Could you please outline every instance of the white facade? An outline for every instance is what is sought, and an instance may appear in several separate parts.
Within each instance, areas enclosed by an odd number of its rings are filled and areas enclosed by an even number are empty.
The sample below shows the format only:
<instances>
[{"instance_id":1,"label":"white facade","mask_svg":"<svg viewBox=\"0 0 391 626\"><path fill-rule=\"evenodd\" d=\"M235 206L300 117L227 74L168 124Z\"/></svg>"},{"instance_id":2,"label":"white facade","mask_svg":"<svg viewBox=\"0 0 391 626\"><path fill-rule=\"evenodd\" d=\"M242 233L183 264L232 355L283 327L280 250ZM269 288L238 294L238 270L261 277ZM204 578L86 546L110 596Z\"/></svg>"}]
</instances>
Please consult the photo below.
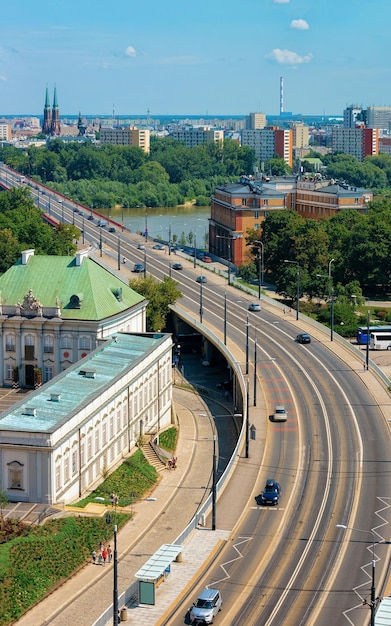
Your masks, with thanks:
<instances>
[{"instance_id":1,"label":"white facade","mask_svg":"<svg viewBox=\"0 0 391 626\"><path fill-rule=\"evenodd\" d=\"M153 433L170 424L172 393L172 340L169 334L137 335L117 334L87 358L74 365L51 382L29 395L7 413L0 414L0 465L2 481L1 488L10 500L50 504L73 502L101 482L104 471L111 470L133 451L137 439L144 433Z\"/></svg>"},{"instance_id":2,"label":"white facade","mask_svg":"<svg viewBox=\"0 0 391 626\"><path fill-rule=\"evenodd\" d=\"M0 385L9 387L17 382L20 387L34 387L37 369L41 370L41 382L46 382L93 351L104 339L116 332L145 332L145 309L148 302L115 276L87 257L86 253L78 253L75 258L35 256L33 249L22 252L22 261L11 268L0 278ZM42 281L42 276L47 276L47 280Z\"/></svg>"}]
</instances>

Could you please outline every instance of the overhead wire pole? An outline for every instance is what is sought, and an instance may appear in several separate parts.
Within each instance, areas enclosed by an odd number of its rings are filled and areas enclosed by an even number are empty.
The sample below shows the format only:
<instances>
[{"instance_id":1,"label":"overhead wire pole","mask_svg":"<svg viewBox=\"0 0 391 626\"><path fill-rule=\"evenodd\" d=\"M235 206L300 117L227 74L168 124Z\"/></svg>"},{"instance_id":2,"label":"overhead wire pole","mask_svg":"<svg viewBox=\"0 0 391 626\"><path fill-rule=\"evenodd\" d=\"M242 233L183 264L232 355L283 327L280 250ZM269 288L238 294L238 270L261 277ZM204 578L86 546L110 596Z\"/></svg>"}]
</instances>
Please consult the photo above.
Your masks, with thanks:
<instances>
[{"instance_id":1,"label":"overhead wire pole","mask_svg":"<svg viewBox=\"0 0 391 626\"><path fill-rule=\"evenodd\" d=\"M227 335L227 294L225 290L224 295L224 345L226 345Z\"/></svg>"},{"instance_id":2,"label":"overhead wire pole","mask_svg":"<svg viewBox=\"0 0 391 626\"><path fill-rule=\"evenodd\" d=\"M247 312L246 321L246 368L246 372L245 370L246 375L248 375L249 369L249 316Z\"/></svg>"},{"instance_id":3,"label":"overhead wire pole","mask_svg":"<svg viewBox=\"0 0 391 626\"><path fill-rule=\"evenodd\" d=\"M255 337L254 346L254 392L253 403L255 407L257 403L257 337Z\"/></svg>"},{"instance_id":4,"label":"overhead wire pole","mask_svg":"<svg viewBox=\"0 0 391 626\"><path fill-rule=\"evenodd\" d=\"M252 245L257 245L258 243L261 247L261 253L260 255L258 250L258 272L259 276L258 283L258 299L261 299L261 291L263 282L264 264L264 245L262 241L258 240L254 241Z\"/></svg>"},{"instance_id":5,"label":"overhead wire pole","mask_svg":"<svg viewBox=\"0 0 391 626\"><path fill-rule=\"evenodd\" d=\"M250 431L249 424L249 407L250 409L249 403L250 405L249 398L249 379L247 379L246 394L246 415L245 436L245 457L249 459L249 429Z\"/></svg>"},{"instance_id":6,"label":"overhead wire pole","mask_svg":"<svg viewBox=\"0 0 391 626\"><path fill-rule=\"evenodd\" d=\"M300 290L300 266L298 261L295 261L284 259L284 263L289 263L297 265L297 272L296 283L297 281L296 289L297 293L296 294L296 321L298 321L299 317L299 310Z\"/></svg>"}]
</instances>

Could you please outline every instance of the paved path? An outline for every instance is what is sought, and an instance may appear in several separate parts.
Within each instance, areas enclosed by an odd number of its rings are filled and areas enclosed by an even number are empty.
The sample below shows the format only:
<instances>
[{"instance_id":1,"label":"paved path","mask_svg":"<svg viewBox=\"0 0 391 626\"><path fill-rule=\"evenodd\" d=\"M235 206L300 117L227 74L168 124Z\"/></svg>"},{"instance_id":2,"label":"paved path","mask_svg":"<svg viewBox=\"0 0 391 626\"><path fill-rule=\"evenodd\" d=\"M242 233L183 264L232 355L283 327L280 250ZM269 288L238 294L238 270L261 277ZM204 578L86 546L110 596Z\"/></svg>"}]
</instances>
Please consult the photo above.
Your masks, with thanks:
<instances>
[{"instance_id":1,"label":"paved path","mask_svg":"<svg viewBox=\"0 0 391 626\"><path fill-rule=\"evenodd\" d=\"M179 425L178 466L176 470L164 470L161 481L152 494L156 500L143 500L134 505L135 517L118 534L119 573L118 586L120 595L135 579L134 574L162 544L173 542L186 526L210 492L213 449L212 426L207 414L208 410L202 399L192 392L176 388L174 392ZM19 626L40 626L49 623L53 626L91 626L112 602L113 577L112 564L105 567L87 563L83 569L18 621ZM187 547L183 564L175 564L173 568L183 583L190 580L210 553L228 534L224 531L214 532L205 528L195 533L202 535L201 548ZM133 623L153 625L155 619L162 615L179 591L173 575L170 581L161 585L157 592L158 604L153 608L144 608ZM188 557L194 550L198 558ZM186 562L190 568L184 566Z\"/></svg>"}]
</instances>

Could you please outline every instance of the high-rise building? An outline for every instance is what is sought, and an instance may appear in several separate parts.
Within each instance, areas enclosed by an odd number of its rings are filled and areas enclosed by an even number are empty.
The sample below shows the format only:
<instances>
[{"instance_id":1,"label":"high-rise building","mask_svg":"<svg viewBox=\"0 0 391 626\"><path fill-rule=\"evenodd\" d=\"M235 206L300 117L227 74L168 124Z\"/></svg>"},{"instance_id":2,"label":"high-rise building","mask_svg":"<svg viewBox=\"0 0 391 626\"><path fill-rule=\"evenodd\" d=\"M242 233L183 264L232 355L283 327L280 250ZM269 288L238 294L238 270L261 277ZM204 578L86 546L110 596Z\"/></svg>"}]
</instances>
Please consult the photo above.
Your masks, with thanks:
<instances>
[{"instance_id":1,"label":"high-rise building","mask_svg":"<svg viewBox=\"0 0 391 626\"><path fill-rule=\"evenodd\" d=\"M343 115L343 124L344 128L355 128L358 126L363 126L365 123L366 112L360 107L355 106L351 105L344 110Z\"/></svg>"},{"instance_id":2,"label":"high-rise building","mask_svg":"<svg viewBox=\"0 0 391 626\"><path fill-rule=\"evenodd\" d=\"M108 128L100 127L100 144L107 144L129 146L135 146L139 147L148 154L150 150L150 131L147 129L139 129L134 127L120 128Z\"/></svg>"},{"instance_id":3,"label":"high-rise building","mask_svg":"<svg viewBox=\"0 0 391 626\"><path fill-rule=\"evenodd\" d=\"M211 129L210 127L195 127L187 129L178 129L170 131L169 136L185 144L186 147L193 147L207 143L218 143L224 141L224 131L222 130Z\"/></svg>"},{"instance_id":4,"label":"high-rise building","mask_svg":"<svg viewBox=\"0 0 391 626\"><path fill-rule=\"evenodd\" d=\"M292 131L275 127L268 127L258 130L241 130L241 145L247 145L254 150L256 159L262 162L266 161L272 158L277 154L280 158L284 159L288 166L292 167Z\"/></svg>"},{"instance_id":5,"label":"high-rise building","mask_svg":"<svg viewBox=\"0 0 391 626\"><path fill-rule=\"evenodd\" d=\"M266 114L258 112L259 113L251 113L245 117L245 128L248 130L259 130L265 128L266 124Z\"/></svg>"},{"instance_id":6,"label":"high-rise building","mask_svg":"<svg viewBox=\"0 0 391 626\"><path fill-rule=\"evenodd\" d=\"M0 126L0 141L10 141L12 136L11 125L6 123L1 123Z\"/></svg>"},{"instance_id":7,"label":"high-rise building","mask_svg":"<svg viewBox=\"0 0 391 626\"><path fill-rule=\"evenodd\" d=\"M378 130L370 128L350 128L334 127L332 130L332 152L339 152L355 156L359 161L363 161L366 156L372 156L378 154Z\"/></svg>"},{"instance_id":8,"label":"high-rise building","mask_svg":"<svg viewBox=\"0 0 391 626\"><path fill-rule=\"evenodd\" d=\"M384 130L388 130L391 119L391 107L381 106L383 107L376 106L368 107L366 112L367 122L367 127L370 128Z\"/></svg>"}]
</instances>

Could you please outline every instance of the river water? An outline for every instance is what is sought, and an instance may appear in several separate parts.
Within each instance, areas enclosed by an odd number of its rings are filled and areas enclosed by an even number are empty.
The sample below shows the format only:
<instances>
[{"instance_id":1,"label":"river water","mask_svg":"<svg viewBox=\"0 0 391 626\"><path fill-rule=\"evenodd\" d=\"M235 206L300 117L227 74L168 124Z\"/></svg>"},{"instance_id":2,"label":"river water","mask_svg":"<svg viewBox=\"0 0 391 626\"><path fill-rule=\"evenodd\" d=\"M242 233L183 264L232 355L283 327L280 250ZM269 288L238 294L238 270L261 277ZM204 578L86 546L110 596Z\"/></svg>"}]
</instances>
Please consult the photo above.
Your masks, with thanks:
<instances>
[{"instance_id":1,"label":"river water","mask_svg":"<svg viewBox=\"0 0 391 626\"><path fill-rule=\"evenodd\" d=\"M120 224L123 218L125 227L133 232L141 232L144 234L147 228L148 234L151 238L160 238L166 241L169 241L169 232L171 228L171 241L175 234L179 243L183 235L186 239L190 231L197 239L197 246L203 247L209 230L210 206L202 207L191 206L187 206L164 208L160 207L156 208L123 208L119 207L108 211L108 217ZM98 211L103 214L103 210Z\"/></svg>"}]
</instances>

